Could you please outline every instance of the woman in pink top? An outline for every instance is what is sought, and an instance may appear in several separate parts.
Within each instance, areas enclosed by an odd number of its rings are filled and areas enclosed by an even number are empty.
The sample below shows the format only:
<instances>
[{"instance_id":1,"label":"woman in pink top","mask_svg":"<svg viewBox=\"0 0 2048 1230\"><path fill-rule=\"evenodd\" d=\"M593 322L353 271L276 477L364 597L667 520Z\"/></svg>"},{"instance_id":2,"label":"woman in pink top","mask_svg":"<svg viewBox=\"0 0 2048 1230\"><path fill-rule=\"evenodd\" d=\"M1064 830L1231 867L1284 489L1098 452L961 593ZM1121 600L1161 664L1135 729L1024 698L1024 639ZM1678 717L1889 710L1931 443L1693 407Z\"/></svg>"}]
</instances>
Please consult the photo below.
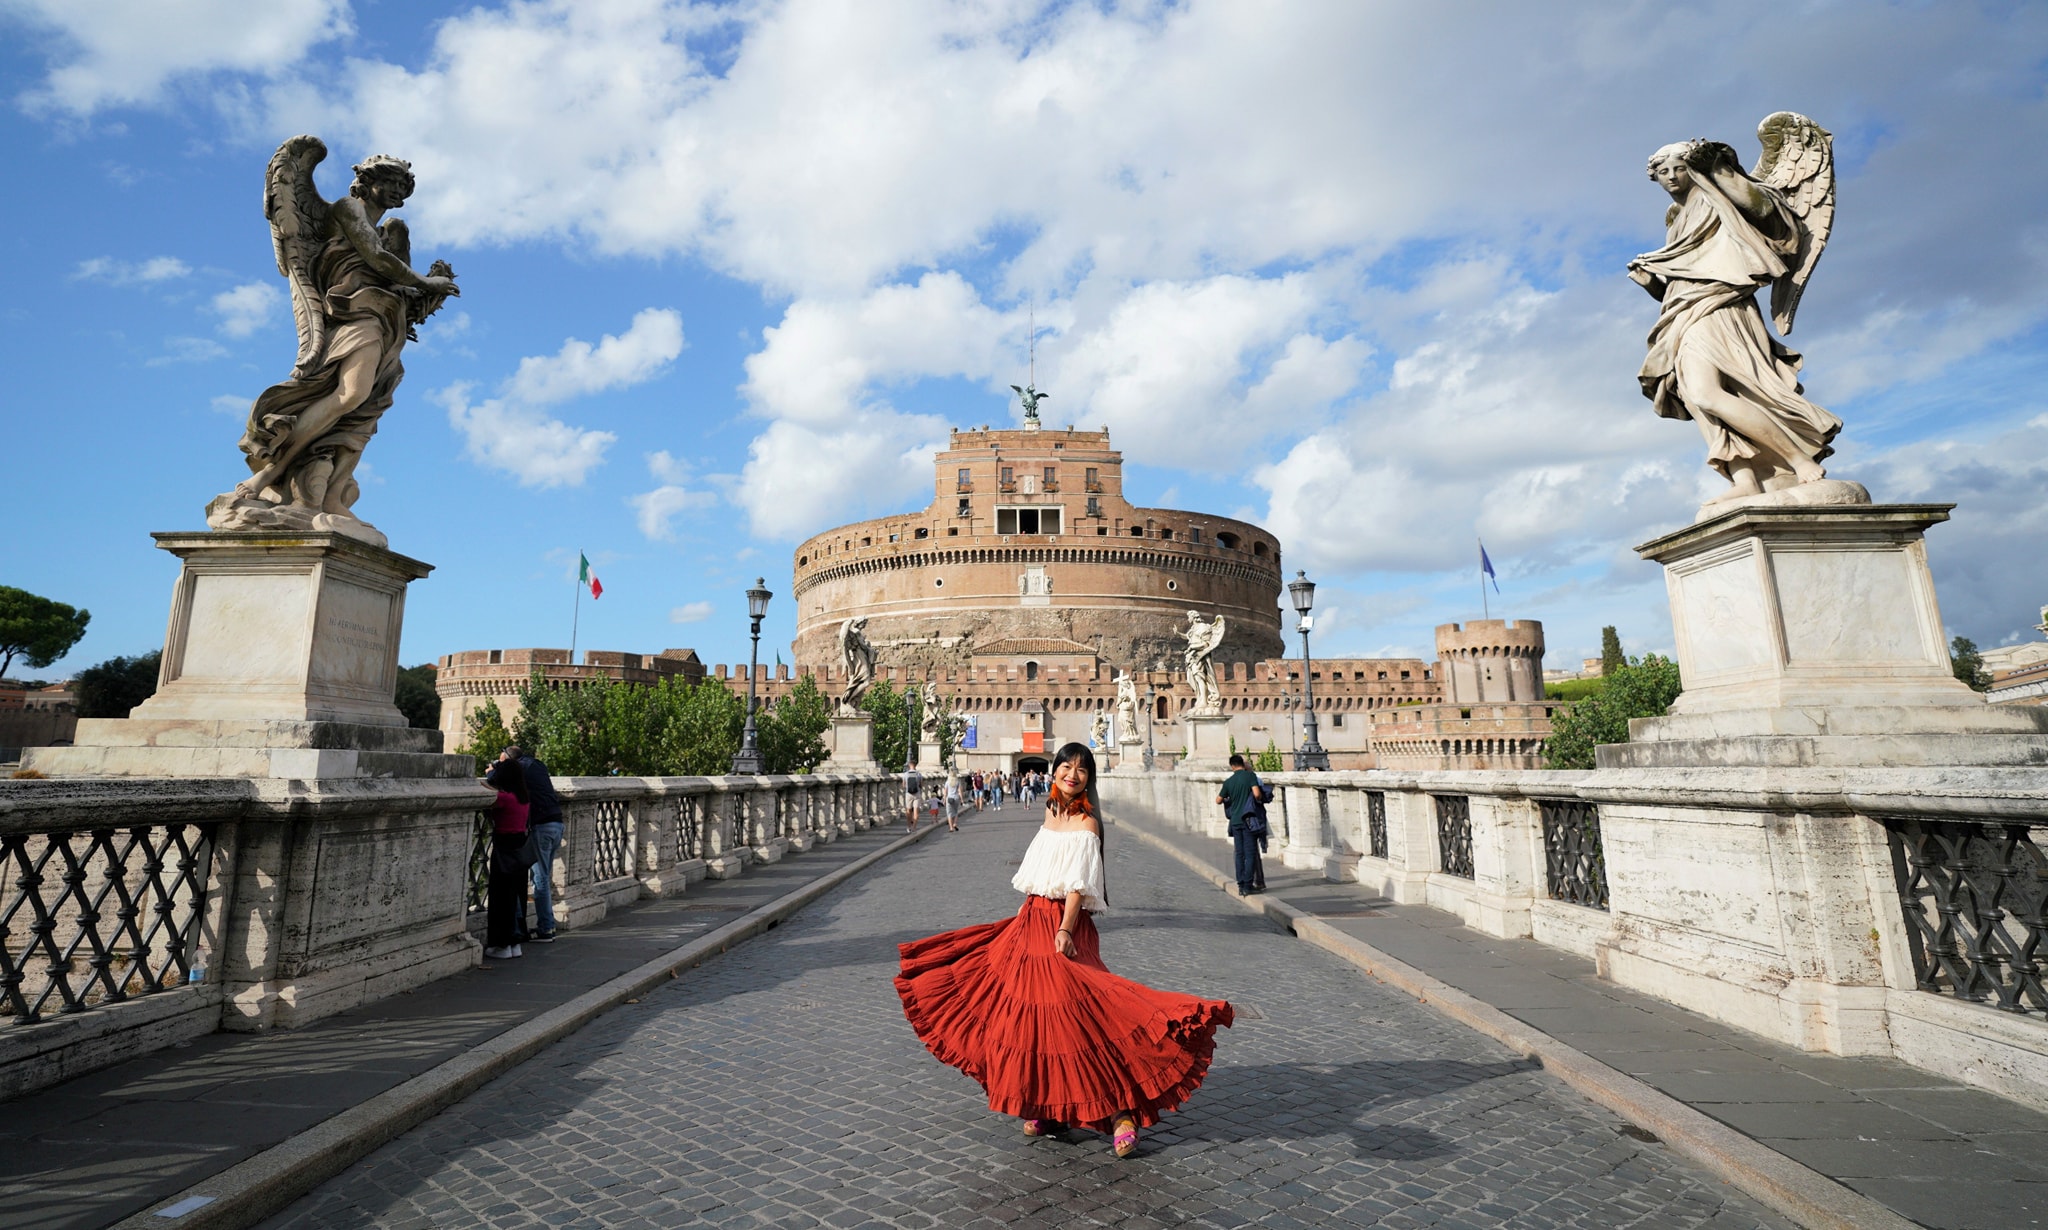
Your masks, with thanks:
<instances>
[{"instance_id":1,"label":"woman in pink top","mask_svg":"<svg viewBox=\"0 0 2048 1230\"><path fill-rule=\"evenodd\" d=\"M523 908L528 869L519 856L527 840L529 798L523 772L517 762L499 761L485 777L485 783L497 789L497 798L488 813L493 821L493 839L488 871L486 957L494 959L518 958L524 954L516 941L517 927Z\"/></svg>"}]
</instances>

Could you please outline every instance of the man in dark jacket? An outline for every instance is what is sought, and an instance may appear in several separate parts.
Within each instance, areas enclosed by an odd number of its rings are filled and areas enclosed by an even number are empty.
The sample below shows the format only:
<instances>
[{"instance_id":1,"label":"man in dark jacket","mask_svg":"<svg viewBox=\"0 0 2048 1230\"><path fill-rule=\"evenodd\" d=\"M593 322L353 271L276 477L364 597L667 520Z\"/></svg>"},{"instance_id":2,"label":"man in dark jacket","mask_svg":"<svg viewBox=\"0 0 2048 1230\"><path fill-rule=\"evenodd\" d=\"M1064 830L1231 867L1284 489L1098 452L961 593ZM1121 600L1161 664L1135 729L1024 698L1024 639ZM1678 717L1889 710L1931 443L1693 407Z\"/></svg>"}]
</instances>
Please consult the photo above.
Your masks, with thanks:
<instances>
[{"instance_id":1,"label":"man in dark jacket","mask_svg":"<svg viewBox=\"0 0 2048 1230\"><path fill-rule=\"evenodd\" d=\"M1233 771L1223 783L1216 801L1225 808L1228 821L1227 834L1233 839L1235 854L1235 874L1240 896L1247 896L1259 890L1264 880L1259 850L1259 835L1253 832L1247 820L1255 810L1260 785L1256 776L1247 767L1242 754L1231 754L1229 763Z\"/></svg>"},{"instance_id":2,"label":"man in dark jacket","mask_svg":"<svg viewBox=\"0 0 2048 1230\"><path fill-rule=\"evenodd\" d=\"M564 836L564 817L560 801L547 767L523 748L515 745L505 749L499 760L516 762L522 770L530 799L529 828L540 856L530 871L536 929L521 938L521 942L552 943L558 930L553 908L553 865ZM521 909L519 930L526 931L524 909Z\"/></svg>"}]
</instances>

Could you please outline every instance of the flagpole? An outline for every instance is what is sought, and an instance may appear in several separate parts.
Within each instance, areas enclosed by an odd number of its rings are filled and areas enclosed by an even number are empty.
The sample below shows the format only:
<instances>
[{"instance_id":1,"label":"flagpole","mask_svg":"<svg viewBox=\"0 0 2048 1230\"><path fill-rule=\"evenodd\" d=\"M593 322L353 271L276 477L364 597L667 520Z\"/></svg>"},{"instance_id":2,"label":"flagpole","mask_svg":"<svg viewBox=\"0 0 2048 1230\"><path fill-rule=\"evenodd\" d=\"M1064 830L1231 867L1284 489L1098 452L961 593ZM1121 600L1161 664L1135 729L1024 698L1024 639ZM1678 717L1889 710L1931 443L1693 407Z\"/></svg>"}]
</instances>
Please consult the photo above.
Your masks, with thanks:
<instances>
[{"instance_id":1,"label":"flagpole","mask_svg":"<svg viewBox=\"0 0 2048 1230\"><path fill-rule=\"evenodd\" d=\"M575 665L575 650L580 623L580 597L583 590L583 583L580 576L575 582L576 596L572 621L572 636L569 654L569 665ZM584 557L579 548L579 575Z\"/></svg>"}]
</instances>

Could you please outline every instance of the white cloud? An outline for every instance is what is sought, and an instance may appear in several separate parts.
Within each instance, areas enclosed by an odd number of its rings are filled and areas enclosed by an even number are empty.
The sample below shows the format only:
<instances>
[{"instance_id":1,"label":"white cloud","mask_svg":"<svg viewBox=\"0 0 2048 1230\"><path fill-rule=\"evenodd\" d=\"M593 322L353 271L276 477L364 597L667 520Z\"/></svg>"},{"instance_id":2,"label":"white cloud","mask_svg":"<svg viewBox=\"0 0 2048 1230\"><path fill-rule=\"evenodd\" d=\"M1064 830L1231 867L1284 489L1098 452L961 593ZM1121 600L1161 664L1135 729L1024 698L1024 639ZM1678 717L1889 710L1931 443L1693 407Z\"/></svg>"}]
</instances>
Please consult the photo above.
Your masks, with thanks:
<instances>
[{"instance_id":1,"label":"white cloud","mask_svg":"<svg viewBox=\"0 0 2048 1230\"><path fill-rule=\"evenodd\" d=\"M283 295L269 282L243 284L215 295L211 301L213 310L221 317L220 330L225 336L244 339L268 324L284 303Z\"/></svg>"},{"instance_id":2,"label":"white cloud","mask_svg":"<svg viewBox=\"0 0 2048 1230\"><path fill-rule=\"evenodd\" d=\"M147 366L162 366L174 364L207 362L224 357L230 352L211 338L185 337L166 338L164 353L147 361Z\"/></svg>"},{"instance_id":3,"label":"white cloud","mask_svg":"<svg viewBox=\"0 0 2048 1230\"><path fill-rule=\"evenodd\" d=\"M116 285L149 284L182 278L191 274L191 267L176 257L160 256L136 263L119 261L109 257L97 257L82 261L72 275L73 280L98 281Z\"/></svg>"},{"instance_id":4,"label":"white cloud","mask_svg":"<svg viewBox=\"0 0 2048 1230\"><path fill-rule=\"evenodd\" d=\"M947 432L941 418L868 410L836 428L820 428L793 421L776 421L753 440L734 498L747 513L755 535L773 539L798 538L827 528L849 511L898 507L910 494L930 490L933 456Z\"/></svg>"},{"instance_id":5,"label":"white cloud","mask_svg":"<svg viewBox=\"0 0 2048 1230\"><path fill-rule=\"evenodd\" d=\"M448 410L451 425L465 436L469 458L513 475L526 487L580 486L618 437L614 433L574 427L544 413L539 407L578 397L640 384L662 373L683 348L680 317L674 310L649 308L638 313L625 334L604 336L596 346L571 337L555 355L523 357L514 375L503 381L498 396L472 404L469 384L457 383L435 395ZM642 511L643 530L650 524L648 512ZM665 531L666 518L653 522Z\"/></svg>"},{"instance_id":6,"label":"white cloud","mask_svg":"<svg viewBox=\"0 0 2048 1230\"><path fill-rule=\"evenodd\" d=\"M250 411L255 399L242 395L218 395L211 399L210 406L215 412L235 417L245 417Z\"/></svg>"},{"instance_id":7,"label":"white cloud","mask_svg":"<svg viewBox=\"0 0 2048 1230\"><path fill-rule=\"evenodd\" d=\"M58 110L85 116L105 106L153 103L175 78L221 70L272 76L293 67L313 45L349 32L351 26L347 0L269 0L253 5L241 0L91 0L8 0L0 6L0 18L11 16L45 33L57 61L40 87L20 97L33 110Z\"/></svg>"},{"instance_id":8,"label":"white cloud","mask_svg":"<svg viewBox=\"0 0 2048 1230\"><path fill-rule=\"evenodd\" d=\"M715 614L715 605L709 601L695 601L672 608L669 614L669 621L675 624L687 624L701 622Z\"/></svg>"},{"instance_id":9,"label":"white cloud","mask_svg":"<svg viewBox=\"0 0 2048 1230\"><path fill-rule=\"evenodd\" d=\"M529 405L544 405L645 382L662 372L680 353L684 345L680 315L675 310L647 308L637 314L625 334L604 336L596 345L570 338L554 356L524 357L503 390L508 397Z\"/></svg>"},{"instance_id":10,"label":"white cloud","mask_svg":"<svg viewBox=\"0 0 2048 1230\"><path fill-rule=\"evenodd\" d=\"M717 495L708 491L690 489L687 485L691 476L691 466L664 450L648 455L647 460L649 471L663 484L651 490L629 498L629 503L636 509L638 525L643 535L652 540L668 540L673 538L672 522L676 516L690 509L707 507L717 503Z\"/></svg>"}]
</instances>

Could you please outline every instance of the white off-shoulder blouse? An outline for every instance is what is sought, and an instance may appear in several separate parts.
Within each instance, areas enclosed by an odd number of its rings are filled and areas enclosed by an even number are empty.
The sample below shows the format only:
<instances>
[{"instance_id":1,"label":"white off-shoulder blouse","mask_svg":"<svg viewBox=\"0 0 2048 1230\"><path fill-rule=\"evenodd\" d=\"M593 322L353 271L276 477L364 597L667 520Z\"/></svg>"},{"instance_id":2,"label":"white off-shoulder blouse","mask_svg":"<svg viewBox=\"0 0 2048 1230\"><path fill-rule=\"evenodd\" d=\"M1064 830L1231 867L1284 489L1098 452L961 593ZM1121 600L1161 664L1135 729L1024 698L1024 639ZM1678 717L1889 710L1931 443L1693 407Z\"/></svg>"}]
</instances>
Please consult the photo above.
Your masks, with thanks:
<instances>
[{"instance_id":1,"label":"white off-shoulder blouse","mask_svg":"<svg viewBox=\"0 0 2048 1230\"><path fill-rule=\"evenodd\" d=\"M1064 900L1071 891L1079 890L1082 894L1082 907L1092 913L1103 913L1107 908L1104 898L1105 875L1100 838L1088 829L1057 831L1042 827L1032 841L1013 880L1013 887L1022 893Z\"/></svg>"}]
</instances>

